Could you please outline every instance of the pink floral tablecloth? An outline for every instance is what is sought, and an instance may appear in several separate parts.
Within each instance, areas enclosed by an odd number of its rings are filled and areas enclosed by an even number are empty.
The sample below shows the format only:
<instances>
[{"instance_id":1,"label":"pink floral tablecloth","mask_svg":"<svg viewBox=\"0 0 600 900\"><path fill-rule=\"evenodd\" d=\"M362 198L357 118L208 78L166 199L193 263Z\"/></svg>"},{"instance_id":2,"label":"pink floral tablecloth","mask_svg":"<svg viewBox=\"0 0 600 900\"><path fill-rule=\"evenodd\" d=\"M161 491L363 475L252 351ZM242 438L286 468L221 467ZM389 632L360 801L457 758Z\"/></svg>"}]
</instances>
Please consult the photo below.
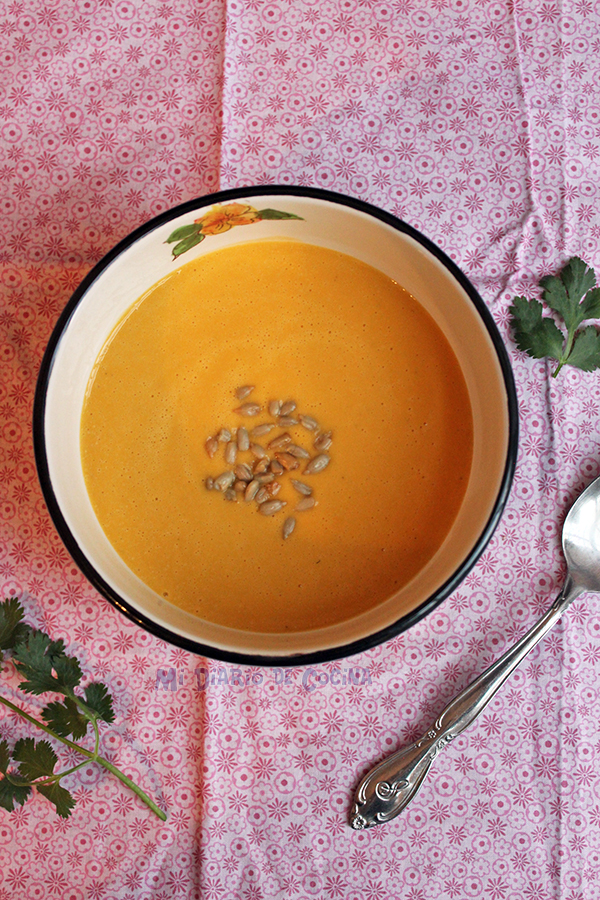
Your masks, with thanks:
<instances>
[{"instance_id":1,"label":"pink floral tablecloth","mask_svg":"<svg viewBox=\"0 0 600 900\"><path fill-rule=\"evenodd\" d=\"M538 296L538 280L576 254L600 270L600 4L595 0L420 0L43 0L0 2L0 361L0 572L3 596L19 596L31 621L76 651L87 677L105 681L115 700L116 723L102 731L103 752L140 783L169 813L163 824L110 775L92 764L69 779L77 804L71 818L61 819L40 795L11 813L0 810L0 900L116 900L318 898L322 900L468 900L591 900L600 896L600 612L594 596L584 596L520 668L478 721L439 758L421 792L406 812L386 826L355 833L346 822L353 789L370 764L424 732L455 692L483 669L549 606L561 583L560 522L575 494L600 471L600 374L565 369L553 380L548 365L517 353L507 321L513 295ZM40 359L58 315L81 278L121 237L156 213L201 194L254 183L320 186L362 198L400 216L440 245L465 271L490 307L511 354L520 402L520 454L510 500L492 542L464 584L424 621L381 647L338 663L301 669L250 669L210 661L168 645L129 623L89 586L66 553L49 519L36 478L31 439L32 399ZM3 711L0 736L11 744L30 731Z\"/></svg>"}]
</instances>

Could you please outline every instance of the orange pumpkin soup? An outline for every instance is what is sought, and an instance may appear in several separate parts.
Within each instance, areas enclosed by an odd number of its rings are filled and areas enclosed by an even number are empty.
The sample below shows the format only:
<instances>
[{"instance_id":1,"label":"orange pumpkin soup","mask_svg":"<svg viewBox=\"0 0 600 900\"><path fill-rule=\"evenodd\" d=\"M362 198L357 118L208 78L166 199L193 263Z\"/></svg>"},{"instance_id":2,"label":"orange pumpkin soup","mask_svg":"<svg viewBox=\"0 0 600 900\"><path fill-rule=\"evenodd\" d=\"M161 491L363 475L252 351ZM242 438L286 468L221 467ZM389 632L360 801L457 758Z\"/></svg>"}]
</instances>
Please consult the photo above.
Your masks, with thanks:
<instances>
[{"instance_id":1,"label":"orange pumpkin soup","mask_svg":"<svg viewBox=\"0 0 600 900\"><path fill-rule=\"evenodd\" d=\"M429 314L393 280L363 263L335 251L290 240L264 240L218 250L184 265L145 294L124 316L105 345L89 381L81 422L81 454L87 490L103 531L128 566L158 594L187 611L211 622L250 631L280 632L312 629L343 621L383 601L408 582L436 553L455 519L467 485L472 455L472 414L462 371L447 341ZM288 504L272 516L259 515L255 501L225 502L223 493L206 489L206 480L234 467L224 461L225 442L211 459L204 444L222 428L233 430L275 421L266 408L272 399L296 400L297 411L317 419L320 431L313 432L298 424L276 429L259 441L264 447L283 430L315 456L312 444L320 432L332 431L329 465L317 474L304 475L305 459L295 471L285 472L277 498ZM248 399L262 407L251 419L237 413L236 388L256 385ZM301 496L292 485L292 477L310 483L317 506L294 512ZM293 515L297 526L285 541L282 535L283 521ZM252 466L257 459L247 452L238 458Z\"/></svg>"}]
</instances>

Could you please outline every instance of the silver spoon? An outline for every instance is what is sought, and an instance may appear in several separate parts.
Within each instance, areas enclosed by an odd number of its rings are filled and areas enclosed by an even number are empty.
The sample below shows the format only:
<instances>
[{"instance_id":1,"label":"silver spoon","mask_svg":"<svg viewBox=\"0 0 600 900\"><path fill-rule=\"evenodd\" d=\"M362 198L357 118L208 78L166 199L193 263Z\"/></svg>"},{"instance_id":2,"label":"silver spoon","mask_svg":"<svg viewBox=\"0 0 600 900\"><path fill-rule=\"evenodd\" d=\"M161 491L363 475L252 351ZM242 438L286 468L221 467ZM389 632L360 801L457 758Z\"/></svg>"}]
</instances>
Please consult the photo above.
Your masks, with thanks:
<instances>
[{"instance_id":1,"label":"silver spoon","mask_svg":"<svg viewBox=\"0 0 600 900\"><path fill-rule=\"evenodd\" d=\"M520 640L450 702L427 733L413 744L393 754L369 771L358 785L349 823L355 829L363 829L384 823L395 817L408 805L419 789L433 761L444 747L467 728L483 710L516 667L554 625L572 602L585 591L600 592L600 478L596 478L576 500L565 519L562 537L562 545L567 567L567 575L562 590L550 608Z\"/></svg>"}]
</instances>

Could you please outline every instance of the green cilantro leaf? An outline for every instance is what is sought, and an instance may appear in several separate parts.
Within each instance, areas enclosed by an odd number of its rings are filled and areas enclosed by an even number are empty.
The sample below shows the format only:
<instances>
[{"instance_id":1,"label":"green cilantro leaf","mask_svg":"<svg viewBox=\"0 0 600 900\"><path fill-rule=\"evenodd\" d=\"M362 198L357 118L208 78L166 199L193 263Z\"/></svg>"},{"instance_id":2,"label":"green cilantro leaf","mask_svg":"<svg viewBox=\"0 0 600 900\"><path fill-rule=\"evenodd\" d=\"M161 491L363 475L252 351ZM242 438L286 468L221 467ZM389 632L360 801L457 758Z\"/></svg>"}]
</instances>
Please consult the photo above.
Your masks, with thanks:
<instances>
[{"instance_id":1,"label":"green cilantro leaf","mask_svg":"<svg viewBox=\"0 0 600 900\"><path fill-rule=\"evenodd\" d=\"M14 649L17 644L25 641L31 630L29 626L22 621L23 617L23 611L17 598L13 597L0 602L0 662L2 658L1 651Z\"/></svg>"},{"instance_id":2,"label":"green cilantro leaf","mask_svg":"<svg viewBox=\"0 0 600 900\"><path fill-rule=\"evenodd\" d=\"M552 374L555 378L563 365L570 364L588 372L600 367L600 338L596 329L591 325L579 330L579 326L588 319L600 318L600 288L596 287L596 278L594 270L578 257L573 257L556 276L541 278L542 298L546 304L564 324L567 333L551 317L543 316L543 304L536 300L528 300L523 297L515 297L509 311L517 347L534 358L548 357L558 361L558 365Z\"/></svg>"},{"instance_id":3,"label":"green cilantro leaf","mask_svg":"<svg viewBox=\"0 0 600 900\"><path fill-rule=\"evenodd\" d=\"M13 753L14 760L19 763L19 771L4 777L0 783L0 805L11 810L15 802L22 804L29 794L33 783L36 789L55 805L58 814L65 818L69 816L75 802L70 793L59 784L59 779L44 782L44 778L51 778L54 774L54 769L58 761L56 754L49 743L43 740L36 743L31 737L17 741Z\"/></svg>"},{"instance_id":4,"label":"green cilantro leaf","mask_svg":"<svg viewBox=\"0 0 600 900\"><path fill-rule=\"evenodd\" d=\"M16 805L23 805L26 800L31 793L32 789L25 779L15 774L11 773L10 778L5 775L0 781L0 807L12 812Z\"/></svg>"},{"instance_id":5,"label":"green cilantro leaf","mask_svg":"<svg viewBox=\"0 0 600 900\"><path fill-rule=\"evenodd\" d=\"M551 318L542 316L543 306L538 300L528 300L523 297L515 297L510 308L516 342L519 349L524 351L534 358L542 358L548 356L560 361L564 340L564 336Z\"/></svg>"},{"instance_id":6,"label":"green cilantro leaf","mask_svg":"<svg viewBox=\"0 0 600 900\"><path fill-rule=\"evenodd\" d=\"M111 695L105 685L99 682L92 682L85 690L85 703L96 715L100 719L105 722L111 724L114 720Z\"/></svg>"},{"instance_id":7,"label":"green cilantro leaf","mask_svg":"<svg viewBox=\"0 0 600 900\"><path fill-rule=\"evenodd\" d=\"M584 315L584 319L595 319L600 318L600 288L596 287L589 291L582 301L581 306Z\"/></svg>"},{"instance_id":8,"label":"green cilantro leaf","mask_svg":"<svg viewBox=\"0 0 600 900\"><path fill-rule=\"evenodd\" d=\"M52 673L52 661L51 654L53 650L59 651L58 645L63 642L52 642L48 636L40 631L33 631L28 637L26 641L18 645L15 650L15 664L18 670L25 678L20 687L29 693L40 694L46 691L54 691L56 679Z\"/></svg>"},{"instance_id":9,"label":"green cilantro leaf","mask_svg":"<svg viewBox=\"0 0 600 900\"><path fill-rule=\"evenodd\" d=\"M53 775L58 759L54 750L48 741L42 740L36 743L33 738L24 738L16 742L13 752L13 759L19 763L19 774L31 781L41 777Z\"/></svg>"},{"instance_id":10,"label":"green cilantro leaf","mask_svg":"<svg viewBox=\"0 0 600 900\"><path fill-rule=\"evenodd\" d=\"M558 276L548 276L540 280L540 285L543 289L542 296L547 305L561 316L566 323L571 323L578 318L577 312L571 302L563 281Z\"/></svg>"},{"instance_id":11,"label":"green cilantro leaf","mask_svg":"<svg viewBox=\"0 0 600 900\"><path fill-rule=\"evenodd\" d=\"M64 702L56 701L50 703L43 708L41 715L47 725L53 729L56 734L66 737L72 736L76 740L85 736L90 720L84 716L77 705L71 698L67 697Z\"/></svg>"},{"instance_id":12,"label":"green cilantro leaf","mask_svg":"<svg viewBox=\"0 0 600 900\"><path fill-rule=\"evenodd\" d=\"M8 744L4 739L0 743L0 773L6 774L10 760L10 752Z\"/></svg>"},{"instance_id":13,"label":"green cilantro leaf","mask_svg":"<svg viewBox=\"0 0 600 900\"><path fill-rule=\"evenodd\" d=\"M572 304L578 304L581 300L596 284L596 278L594 270L588 266L583 260L577 257L574 257L569 260L560 273L560 277L564 284L567 293Z\"/></svg>"},{"instance_id":14,"label":"green cilantro leaf","mask_svg":"<svg viewBox=\"0 0 600 900\"><path fill-rule=\"evenodd\" d=\"M74 688L81 680L83 674L78 660L74 657L68 655L63 651L51 656L58 683L61 687L58 687L59 692L63 693Z\"/></svg>"},{"instance_id":15,"label":"green cilantro leaf","mask_svg":"<svg viewBox=\"0 0 600 900\"><path fill-rule=\"evenodd\" d=\"M584 319L584 312L580 305L582 299L596 284L595 273L581 259L574 257L567 263L558 276L548 276L540 280L543 291L543 300L556 312L562 317L568 329L576 329Z\"/></svg>"},{"instance_id":16,"label":"green cilantro leaf","mask_svg":"<svg viewBox=\"0 0 600 900\"><path fill-rule=\"evenodd\" d=\"M22 777L19 773L13 772L7 777L8 769L11 759L10 750L7 741L3 740L0 743L0 771L4 777L0 779L0 806L12 812L15 803L22 805L31 791L28 780Z\"/></svg>"},{"instance_id":17,"label":"green cilantro leaf","mask_svg":"<svg viewBox=\"0 0 600 900\"><path fill-rule=\"evenodd\" d=\"M18 645L14 651L15 664L20 674L26 677L19 686L28 693L39 694L49 691L60 693L68 693L78 684L82 677L82 672L78 662L74 657L66 656L63 640L53 641L44 632L32 631L25 642Z\"/></svg>"},{"instance_id":18,"label":"green cilantro leaf","mask_svg":"<svg viewBox=\"0 0 600 900\"><path fill-rule=\"evenodd\" d=\"M569 356L569 364L579 368L585 371L591 371L600 367L600 335L593 326L589 326L576 333L574 340L573 347Z\"/></svg>"},{"instance_id":19,"label":"green cilantro leaf","mask_svg":"<svg viewBox=\"0 0 600 900\"><path fill-rule=\"evenodd\" d=\"M70 792L60 785L58 781L43 785L37 785L36 789L52 803L54 804L57 814L64 818L68 818L71 814L76 802Z\"/></svg>"}]
</instances>

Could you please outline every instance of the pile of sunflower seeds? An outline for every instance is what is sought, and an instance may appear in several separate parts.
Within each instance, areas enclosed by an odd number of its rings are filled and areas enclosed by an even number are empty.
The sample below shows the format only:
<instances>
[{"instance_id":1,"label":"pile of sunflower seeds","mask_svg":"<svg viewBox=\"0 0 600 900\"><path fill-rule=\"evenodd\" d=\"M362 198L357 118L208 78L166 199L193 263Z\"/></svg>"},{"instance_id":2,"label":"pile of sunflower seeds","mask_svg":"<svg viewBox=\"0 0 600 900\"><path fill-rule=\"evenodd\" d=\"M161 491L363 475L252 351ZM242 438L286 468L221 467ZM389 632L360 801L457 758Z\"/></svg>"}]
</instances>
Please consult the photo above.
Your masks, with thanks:
<instances>
[{"instance_id":1,"label":"pile of sunflower seeds","mask_svg":"<svg viewBox=\"0 0 600 900\"><path fill-rule=\"evenodd\" d=\"M221 427L204 442L207 455L212 459L222 450L226 470L216 477L209 476L204 480L207 490L221 492L226 501L254 503L262 515L273 516L287 507L287 502L278 498L284 476L298 471L303 465L302 475L314 475L323 471L330 463L329 449L332 443L332 431L321 431L319 423L314 417L298 412L295 400L272 400L263 408L260 404L248 399L254 390L254 385L244 385L235 390L235 397L241 404L232 411L242 418L255 418L266 412L269 420L260 422L253 427L241 425L235 428ZM311 511L317 504L312 486L291 476L290 483L300 496L293 512ZM296 443L289 430L297 426L305 431L312 441L312 451ZM282 538L287 539L295 529L296 518L292 515L286 518L282 527Z\"/></svg>"}]
</instances>

